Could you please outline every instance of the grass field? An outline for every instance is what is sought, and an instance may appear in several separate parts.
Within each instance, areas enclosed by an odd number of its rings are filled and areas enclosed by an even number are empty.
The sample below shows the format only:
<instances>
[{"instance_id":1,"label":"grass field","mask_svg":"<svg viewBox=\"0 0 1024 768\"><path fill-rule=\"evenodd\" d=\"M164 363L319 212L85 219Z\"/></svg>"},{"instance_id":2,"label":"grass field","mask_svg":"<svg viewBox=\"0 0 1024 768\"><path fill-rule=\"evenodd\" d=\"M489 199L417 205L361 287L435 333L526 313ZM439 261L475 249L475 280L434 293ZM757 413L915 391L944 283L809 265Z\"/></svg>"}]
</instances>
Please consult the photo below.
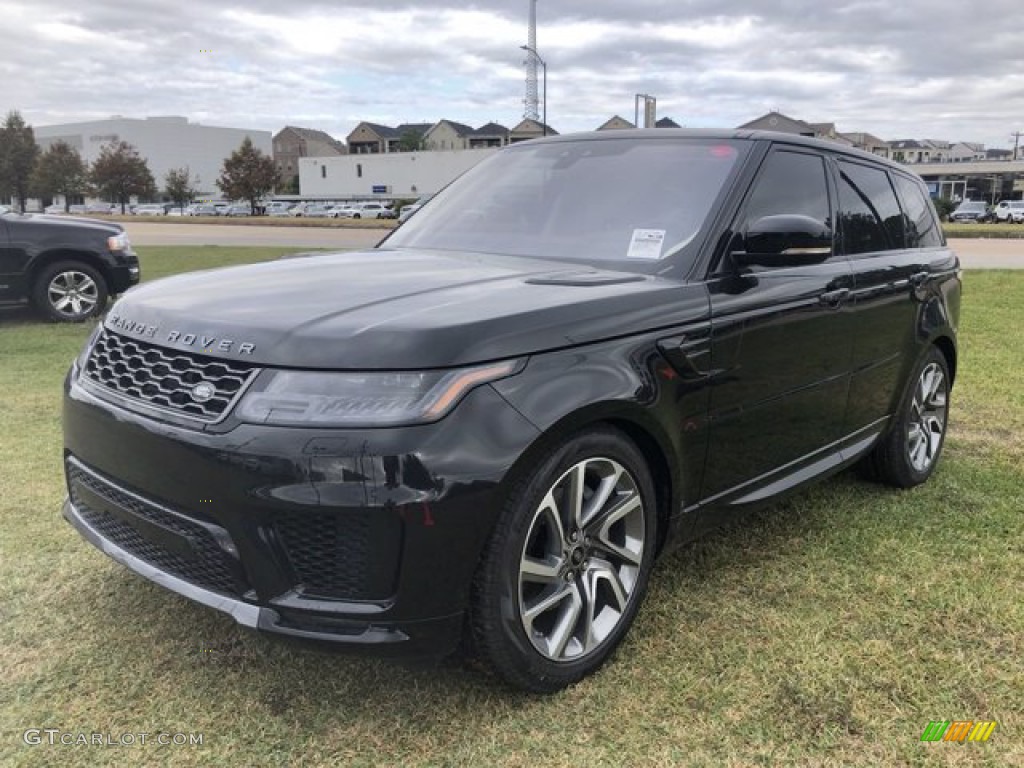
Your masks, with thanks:
<instances>
[{"instance_id":1,"label":"grass field","mask_svg":"<svg viewBox=\"0 0 1024 768\"><path fill-rule=\"evenodd\" d=\"M943 223L943 229L947 237L954 238L984 238L1017 239L1024 238L1024 225L1009 223L985 223L981 224L971 223Z\"/></svg>"},{"instance_id":2,"label":"grass field","mask_svg":"<svg viewBox=\"0 0 1024 768\"><path fill-rule=\"evenodd\" d=\"M0 317L0 766L364 765L483 766L825 766L1024 766L1024 515L1024 334L1024 272L966 273L960 364L945 455L936 476L926 486L903 494L863 482L849 472L662 559L634 629L609 667L572 689L547 699L511 693L480 673L455 663L426 668L311 653L269 641L128 573L85 543L61 518L60 390L63 374L89 329L42 324L25 312ZM282 249L142 249L146 276L278 256ZM27 746L22 735L29 728L113 735L150 733L146 746ZM921 743L919 739L930 720L993 719L1000 723L986 744ZM202 746L162 746L152 742L160 732L202 733Z\"/></svg>"}]
</instances>

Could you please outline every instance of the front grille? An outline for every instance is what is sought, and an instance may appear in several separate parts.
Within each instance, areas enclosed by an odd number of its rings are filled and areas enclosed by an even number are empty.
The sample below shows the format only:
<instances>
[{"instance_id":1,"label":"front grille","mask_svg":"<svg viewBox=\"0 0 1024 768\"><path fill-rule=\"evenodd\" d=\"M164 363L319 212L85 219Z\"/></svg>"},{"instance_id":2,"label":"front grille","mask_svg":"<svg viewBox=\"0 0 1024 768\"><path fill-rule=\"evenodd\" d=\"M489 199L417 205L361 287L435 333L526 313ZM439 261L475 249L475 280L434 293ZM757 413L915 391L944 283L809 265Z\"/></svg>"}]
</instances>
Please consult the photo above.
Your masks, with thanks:
<instances>
[{"instance_id":1,"label":"front grille","mask_svg":"<svg viewBox=\"0 0 1024 768\"><path fill-rule=\"evenodd\" d=\"M367 597L369 571L368 556L370 525L368 513L358 511L334 514L322 514L290 513L282 514L274 521L274 527L283 545L302 592L305 596L341 599L361 599Z\"/></svg>"},{"instance_id":2,"label":"front grille","mask_svg":"<svg viewBox=\"0 0 1024 768\"><path fill-rule=\"evenodd\" d=\"M254 367L186 352L163 348L143 341L127 338L104 330L100 335L85 365L84 374L86 379L132 402L206 422L215 422L223 416L258 370ZM194 389L201 383L212 385L212 395L201 402L194 397Z\"/></svg>"},{"instance_id":3,"label":"front grille","mask_svg":"<svg viewBox=\"0 0 1024 768\"><path fill-rule=\"evenodd\" d=\"M209 529L179 514L152 504L133 494L128 493L70 460L67 464L68 483L72 502L85 521L105 538L148 564L198 586L217 592L240 596L246 589L238 570L227 553L220 547ZM83 496L81 488L86 488L127 513L169 530L188 541L194 557L187 557L171 551L142 535L135 527L107 511L93 508ZM224 530L221 535L228 541L228 534Z\"/></svg>"}]
</instances>

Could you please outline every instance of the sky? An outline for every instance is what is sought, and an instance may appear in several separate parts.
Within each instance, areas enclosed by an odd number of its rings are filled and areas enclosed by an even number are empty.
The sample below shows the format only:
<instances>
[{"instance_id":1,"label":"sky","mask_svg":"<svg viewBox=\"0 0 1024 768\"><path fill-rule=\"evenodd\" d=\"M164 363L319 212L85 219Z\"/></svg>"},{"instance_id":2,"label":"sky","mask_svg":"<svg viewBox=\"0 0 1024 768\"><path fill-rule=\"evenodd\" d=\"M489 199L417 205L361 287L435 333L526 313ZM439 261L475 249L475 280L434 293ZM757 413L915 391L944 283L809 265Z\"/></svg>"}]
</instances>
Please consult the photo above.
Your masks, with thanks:
<instances>
[{"instance_id":1,"label":"sky","mask_svg":"<svg viewBox=\"0 0 1024 768\"><path fill-rule=\"evenodd\" d=\"M259 0L0 0L0 112L17 109L29 123L38 126L119 116L182 115L202 124L277 131L286 125L321 129L342 140L362 120L391 125L447 118L477 127L492 120L512 128L524 115L528 0L461 2L450 0L338 2ZM560 133L594 129L616 113L632 121L636 93L656 96L659 115L688 127L734 127L773 110L810 122L835 122L841 132L866 131L886 140L917 138L976 141L992 148L1012 148L1014 131L1024 131L1024 9L1019 0L883 0L538 0L537 52L548 63L547 122Z\"/></svg>"}]
</instances>

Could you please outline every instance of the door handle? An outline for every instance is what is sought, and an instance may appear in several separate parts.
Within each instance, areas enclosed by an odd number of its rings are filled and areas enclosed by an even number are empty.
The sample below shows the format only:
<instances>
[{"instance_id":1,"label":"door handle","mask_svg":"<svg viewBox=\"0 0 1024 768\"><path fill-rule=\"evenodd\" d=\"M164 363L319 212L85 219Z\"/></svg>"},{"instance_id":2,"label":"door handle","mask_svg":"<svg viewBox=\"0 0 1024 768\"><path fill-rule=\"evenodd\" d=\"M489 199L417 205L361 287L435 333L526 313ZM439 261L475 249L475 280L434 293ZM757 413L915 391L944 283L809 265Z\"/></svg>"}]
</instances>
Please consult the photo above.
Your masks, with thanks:
<instances>
[{"instance_id":1,"label":"door handle","mask_svg":"<svg viewBox=\"0 0 1024 768\"><path fill-rule=\"evenodd\" d=\"M839 307L843 302L850 293L850 289L846 288L842 288L823 293L819 297L819 305L830 307Z\"/></svg>"},{"instance_id":2,"label":"door handle","mask_svg":"<svg viewBox=\"0 0 1024 768\"><path fill-rule=\"evenodd\" d=\"M930 272L926 271L923 271L913 274L909 279L910 284L915 288L919 287L930 278Z\"/></svg>"}]
</instances>

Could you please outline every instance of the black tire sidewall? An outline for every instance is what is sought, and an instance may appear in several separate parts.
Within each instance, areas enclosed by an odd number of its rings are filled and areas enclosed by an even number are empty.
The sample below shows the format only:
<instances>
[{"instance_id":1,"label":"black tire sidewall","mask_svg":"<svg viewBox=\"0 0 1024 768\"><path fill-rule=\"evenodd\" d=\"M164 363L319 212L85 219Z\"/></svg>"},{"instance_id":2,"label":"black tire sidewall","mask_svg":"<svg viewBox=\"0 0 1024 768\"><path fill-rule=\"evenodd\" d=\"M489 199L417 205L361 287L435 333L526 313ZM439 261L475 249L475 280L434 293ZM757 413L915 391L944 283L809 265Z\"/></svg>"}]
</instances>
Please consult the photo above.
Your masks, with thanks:
<instances>
[{"instance_id":1,"label":"black tire sidewall","mask_svg":"<svg viewBox=\"0 0 1024 768\"><path fill-rule=\"evenodd\" d=\"M62 261L49 265L38 274L32 287L32 300L35 308L53 322L70 323L81 322L99 315L105 308L109 294L107 284L101 272L91 265L77 261ZM73 316L68 316L59 312L51 304L48 294L49 285L58 274L72 271L81 272L88 275L97 285L97 300L95 306L89 312Z\"/></svg>"},{"instance_id":2,"label":"black tire sidewall","mask_svg":"<svg viewBox=\"0 0 1024 768\"><path fill-rule=\"evenodd\" d=\"M492 663L505 678L517 686L540 692L556 691L597 670L615 650L629 629L643 600L653 563L657 538L657 517L654 485L642 454L624 434L612 429L595 429L569 438L558 448L547 454L537 468L509 499L483 567L487 573L484 581L491 594L480 594L475 607L477 613L484 612L487 627L492 629L487 637L477 636L477 647L483 645ZM520 619L518 574L521 554L536 509L554 482L572 466L582 460L600 455L620 463L632 476L641 495L645 517L645 543L640 572L625 613L615 629L598 650L579 661L555 662L545 658L535 649L527 636Z\"/></svg>"}]
</instances>

